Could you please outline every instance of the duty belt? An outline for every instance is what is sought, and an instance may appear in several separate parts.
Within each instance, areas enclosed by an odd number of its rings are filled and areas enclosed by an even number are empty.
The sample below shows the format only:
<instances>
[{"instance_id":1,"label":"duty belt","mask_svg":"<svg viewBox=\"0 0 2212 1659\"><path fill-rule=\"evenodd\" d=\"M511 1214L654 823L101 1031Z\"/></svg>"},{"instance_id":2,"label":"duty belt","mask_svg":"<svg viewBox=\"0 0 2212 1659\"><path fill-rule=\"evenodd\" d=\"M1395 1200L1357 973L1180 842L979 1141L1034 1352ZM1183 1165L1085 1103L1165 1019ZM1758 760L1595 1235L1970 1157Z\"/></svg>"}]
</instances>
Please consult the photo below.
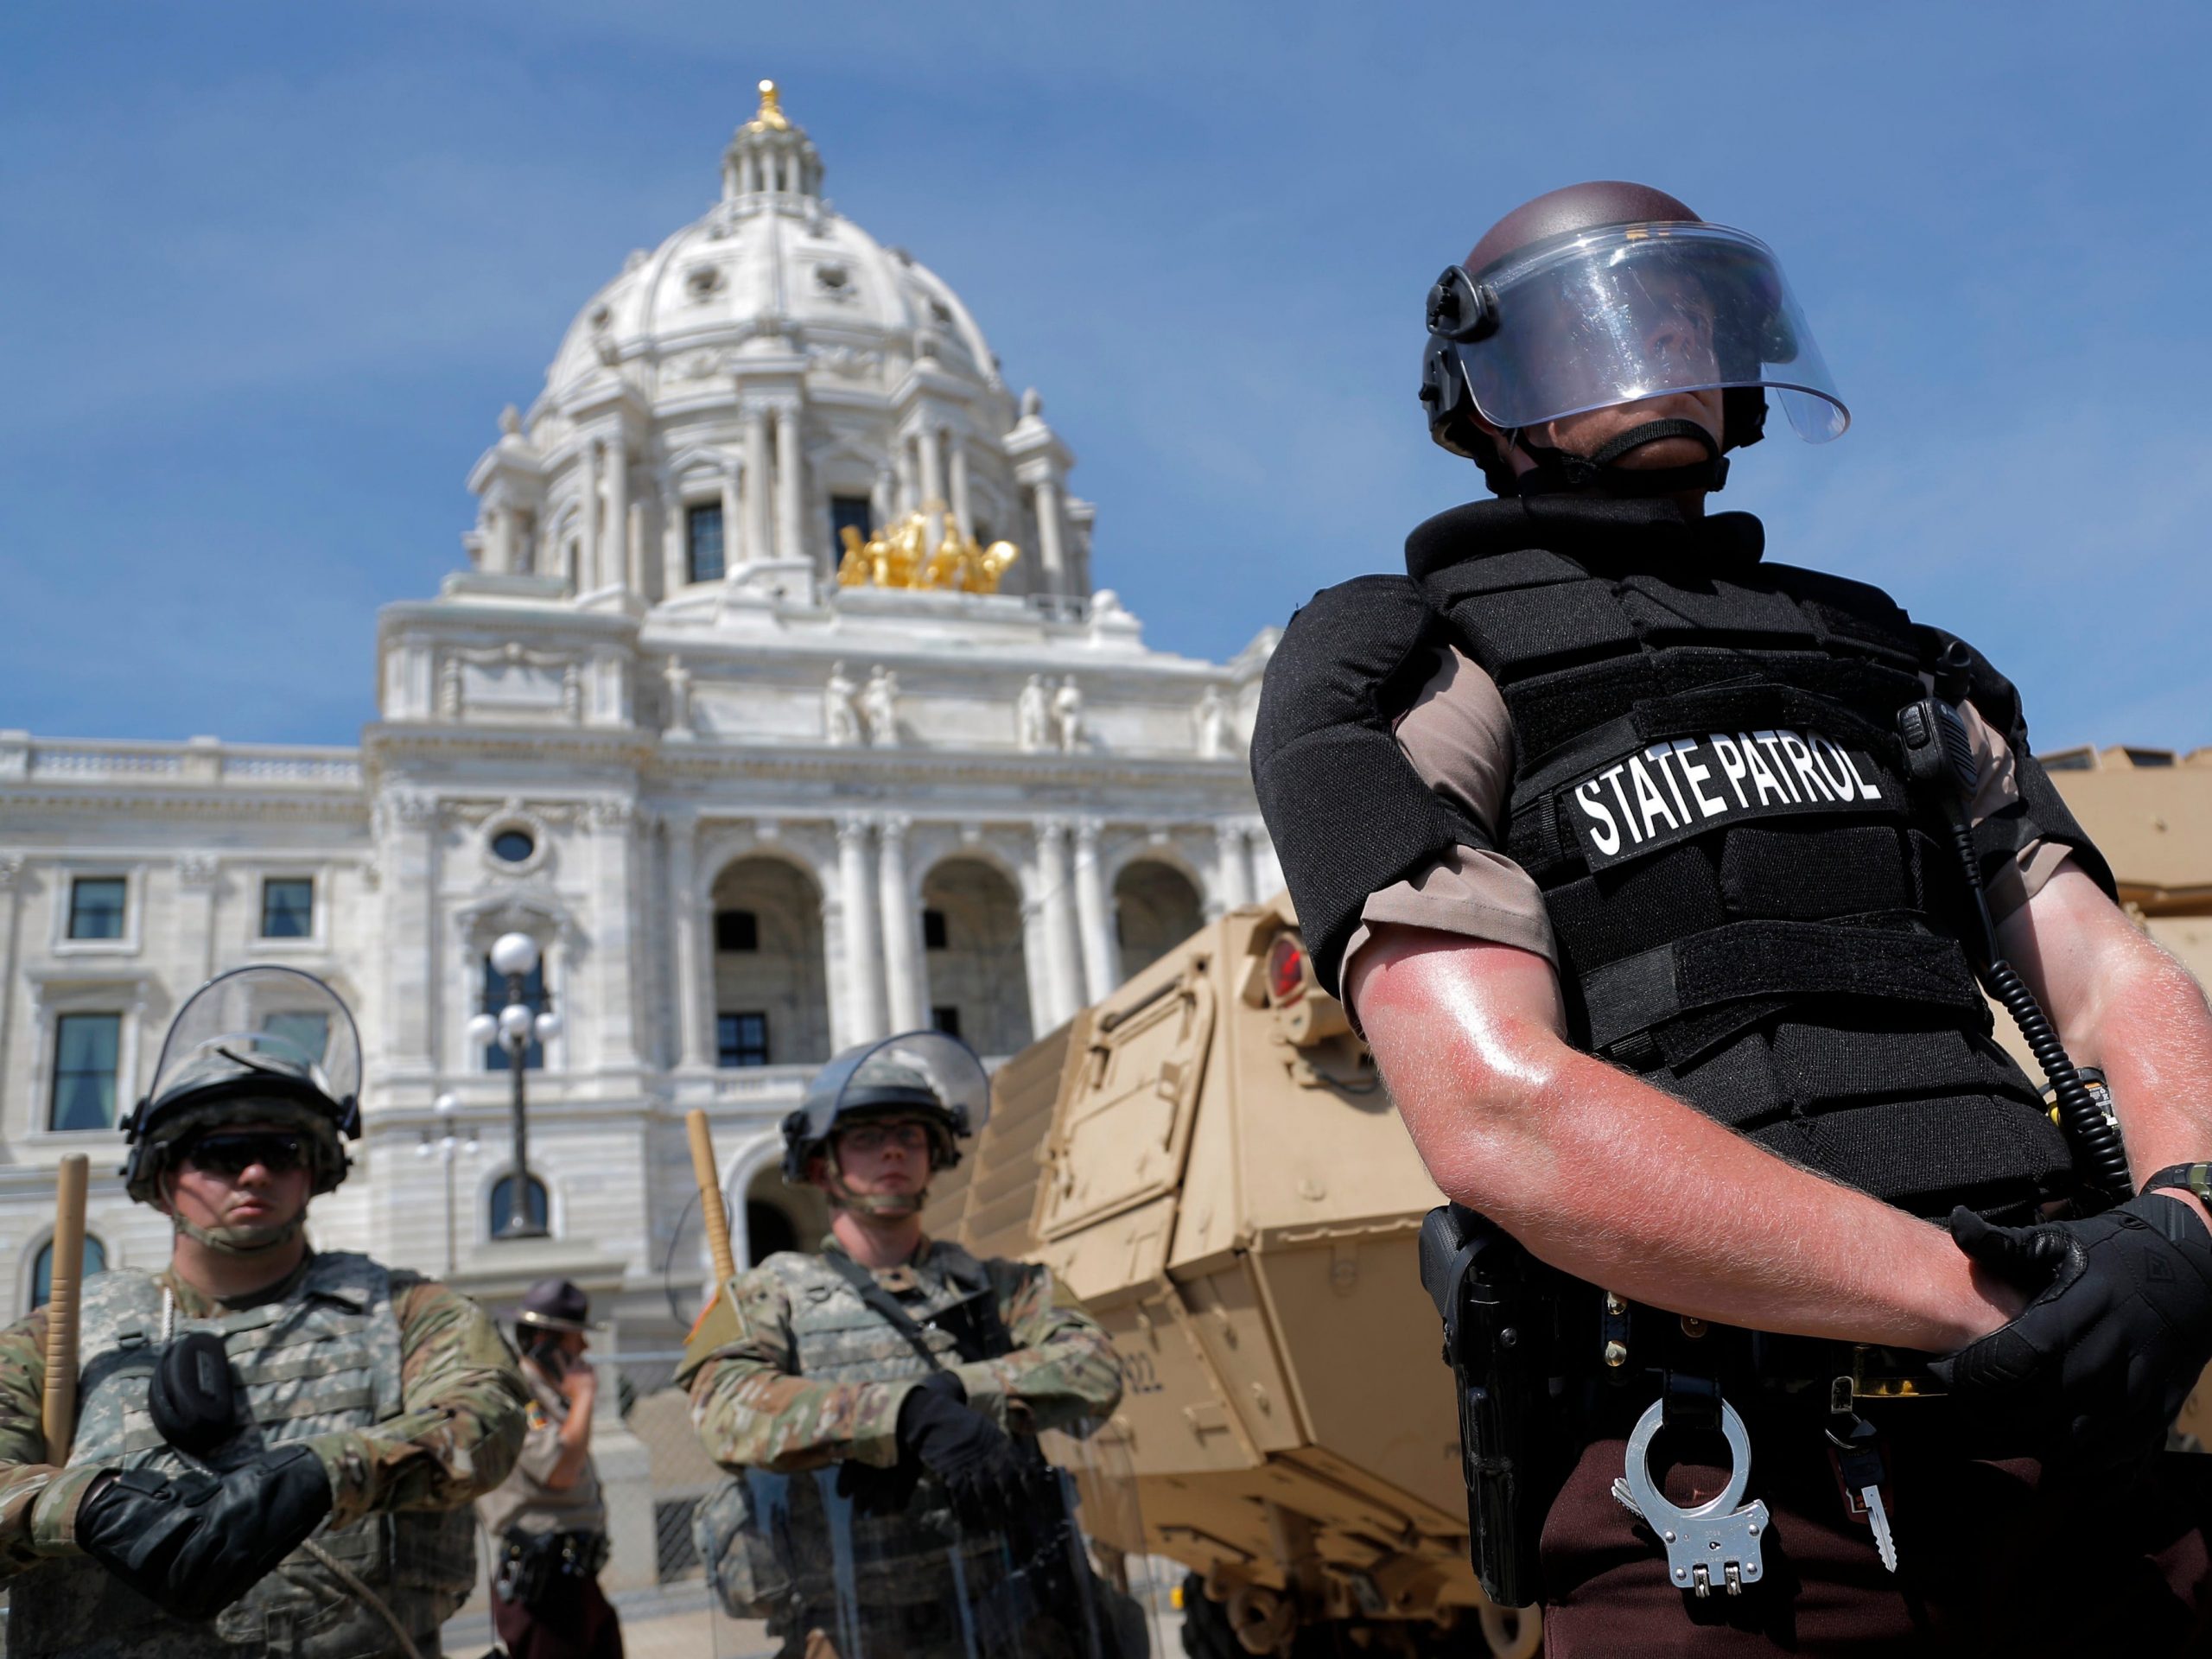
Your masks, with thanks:
<instances>
[{"instance_id":1,"label":"duty belt","mask_svg":"<svg viewBox=\"0 0 2212 1659\"><path fill-rule=\"evenodd\" d=\"M590 1580L603 1568L612 1551L604 1533L579 1531L535 1533L511 1529L502 1538L493 1589L501 1599L529 1607L543 1599L559 1578Z\"/></svg>"}]
</instances>

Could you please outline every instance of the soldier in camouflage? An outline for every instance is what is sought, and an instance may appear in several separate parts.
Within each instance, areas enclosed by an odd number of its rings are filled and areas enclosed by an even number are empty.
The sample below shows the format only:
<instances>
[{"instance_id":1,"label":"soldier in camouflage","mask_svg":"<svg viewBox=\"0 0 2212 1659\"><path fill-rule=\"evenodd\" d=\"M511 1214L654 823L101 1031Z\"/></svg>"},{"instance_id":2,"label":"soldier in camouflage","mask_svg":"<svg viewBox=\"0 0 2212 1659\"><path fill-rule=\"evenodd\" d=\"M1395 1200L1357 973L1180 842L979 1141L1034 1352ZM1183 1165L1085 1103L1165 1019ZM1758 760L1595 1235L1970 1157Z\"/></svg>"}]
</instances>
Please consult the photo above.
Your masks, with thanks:
<instances>
[{"instance_id":1,"label":"soldier in camouflage","mask_svg":"<svg viewBox=\"0 0 2212 1659\"><path fill-rule=\"evenodd\" d=\"M1103 1333L1039 1265L977 1257L921 1231L931 1171L950 1166L988 1108L988 1085L979 1062L957 1039L927 1032L859 1046L832 1059L785 1125L785 1179L818 1186L830 1199L834 1223L818 1256L779 1252L725 1285L693 1332L677 1380L690 1386L695 1421L714 1459L737 1475L702 1505L701 1545L732 1613L766 1618L787 1654L810 1659L1099 1652L1114 1645L1100 1639L1102 1591L1084 1563L1061 1483L1034 1450L1039 1430L1088 1431L1112 1412L1122 1394L1121 1368Z\"/></svg>"},{"instance_id":2,"label":"soldier in camouflage","mask_svg":"<svg viewBox=\"0 0 2212 1659\"><path fill-rule=\"evenodd\" d=\"M512 1351L475 1304L442 1287L358 1255L314 1251L302 1231L308 1201L345 1178L344 1137L358 1137L359 1045L349 1012L322 982L293 969L260 967L218 976L188 1002L171 1027L150 1091L126 1122L128 1193L171 1217L175 1236L166 1271L111 1270L87 1279L81 1295L76 1433L57 1464L42 1435L44 1310L0 1333L0 1576L10 1587L10 1653L112 1659L346 1659L437 1654L441 1624L464 1601L475 1576L469 1502L504 1478L520 1445L524 1396Z\"/></svg>"}]
</instances>

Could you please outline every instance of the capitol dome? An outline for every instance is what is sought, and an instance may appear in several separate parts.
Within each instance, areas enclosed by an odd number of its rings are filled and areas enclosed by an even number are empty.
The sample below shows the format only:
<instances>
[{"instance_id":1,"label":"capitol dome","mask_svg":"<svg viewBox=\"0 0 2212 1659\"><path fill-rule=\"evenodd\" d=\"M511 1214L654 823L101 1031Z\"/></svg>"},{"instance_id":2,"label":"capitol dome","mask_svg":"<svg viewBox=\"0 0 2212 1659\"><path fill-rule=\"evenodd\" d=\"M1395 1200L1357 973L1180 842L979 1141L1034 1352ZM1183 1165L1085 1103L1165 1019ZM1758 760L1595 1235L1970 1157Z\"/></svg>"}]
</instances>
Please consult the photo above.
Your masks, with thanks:
<instances>
[{"instance_id":1,"label":"capitol dome","mask_svg":"<svg viewBox=\"0 0 2212 1659\"><path fill-rule=\"evenodd\" d=\"M925 514L928 543L1008 541L1020 551L993 590L1078 603L1089 594L1090 507L1064 490L1071 457L1043 421L1040 398L1011 394L981 327L950 285L902 249L887 248L822 195L823 164L810 137L784 113L774 83L762 82L760 111L734 134L722 158L721 200L652 251L635 251L569 324L536 400L502 420L504 435L470 475L483 509L467 546L481 573L550 582L578 602L681 603L730 583L785 592L801 578L835 588L850 528L864 540Z\"/></svg>"}]
</instances>

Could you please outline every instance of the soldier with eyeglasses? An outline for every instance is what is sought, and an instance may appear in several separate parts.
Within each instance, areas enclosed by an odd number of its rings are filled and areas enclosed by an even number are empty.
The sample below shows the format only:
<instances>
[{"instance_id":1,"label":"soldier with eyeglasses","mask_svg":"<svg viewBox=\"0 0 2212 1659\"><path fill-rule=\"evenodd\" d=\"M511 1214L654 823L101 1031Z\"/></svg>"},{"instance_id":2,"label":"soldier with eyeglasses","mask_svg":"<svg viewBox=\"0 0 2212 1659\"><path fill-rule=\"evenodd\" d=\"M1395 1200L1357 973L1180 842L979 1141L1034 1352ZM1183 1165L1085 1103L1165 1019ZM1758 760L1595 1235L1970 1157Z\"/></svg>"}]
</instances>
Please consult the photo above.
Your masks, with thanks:
<instances>
[{"instance_id":1,"label":"soldier with eyeglasses","mask_svg":"<svg viewBox=\"0 0 2212 1659\"><path fill-rule=\"evenodd\" d=\"M365 1659L371 1655L435 1656L441 1624L463 1603L475 1579L471 1502L503 1479L521 1446L526 1397L513 1355L491 1320L466 1296L362 1255L315 1250L304 1230L308 1204L346 1176L346 1140L359 1138L359 1046L350 1012L321 981L293 969L260 966L218 976L188 1001L171 1027L149 1093L125 1122L128 1195L169 1217L175 1231L168 1267L155 1273L122 1267L88 1277L82 1289L74 1440L56 1462L41 1433L47 1316L42 1309L0 1334L0 1580L10 1587L9 1653L121 1659Z\"/></svg>"}]
</instances>

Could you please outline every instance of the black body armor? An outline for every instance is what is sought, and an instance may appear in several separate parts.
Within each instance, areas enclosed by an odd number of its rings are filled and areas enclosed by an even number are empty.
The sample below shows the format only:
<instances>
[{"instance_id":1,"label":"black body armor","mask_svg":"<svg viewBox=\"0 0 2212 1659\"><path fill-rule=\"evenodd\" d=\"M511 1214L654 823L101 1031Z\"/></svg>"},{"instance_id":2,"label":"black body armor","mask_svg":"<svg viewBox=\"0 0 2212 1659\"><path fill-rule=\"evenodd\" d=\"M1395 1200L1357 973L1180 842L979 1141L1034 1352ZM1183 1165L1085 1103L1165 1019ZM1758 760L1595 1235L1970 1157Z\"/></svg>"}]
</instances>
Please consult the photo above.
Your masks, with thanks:
<instances>
[{"instance_id":1,"label":"black body armor","mask_svg":"<svg viewBox=\"0 0 2212 1659\"><path fill-rule=\"evenodd\" d=\"M1269 671L1253 749L1255 781L1323 984L1332 986L1363 900L1459 842L1503 851L1541 888L1557 941L1571 1038L1785 1156L1918 1214L1941 1217L1955 1203L2012 1217L2070 1185L2067 1147L2026 1077L1991 1039L1988 1012L1960 943L1970 912L1955 859L1923 830L1928 804L1908 798L1895 732L1897 709L1926 694L1920 667L1942 641L1871 586L1760 561L1762 530L1747 514L1686 521L1671 502L1554 497L1474 504L1429 520L1408 540L1409 583L1370 578L1322 594L1293 623ZM1496 681L1515 725L1516 762L1504 820L1485 838L1424 788L1389 736L1392 716L1406 707L1440 637L1457 645ZM1988 874L2035 836L2064 843L2109 891L2110 875L2029 754L2013 689L1977 657L1972 700L2014 750L2024 798L1986 821L1976 838ZM1351 685L1345 663L1382 668L1414 685Z\"/></svg>"}]
</instances>

